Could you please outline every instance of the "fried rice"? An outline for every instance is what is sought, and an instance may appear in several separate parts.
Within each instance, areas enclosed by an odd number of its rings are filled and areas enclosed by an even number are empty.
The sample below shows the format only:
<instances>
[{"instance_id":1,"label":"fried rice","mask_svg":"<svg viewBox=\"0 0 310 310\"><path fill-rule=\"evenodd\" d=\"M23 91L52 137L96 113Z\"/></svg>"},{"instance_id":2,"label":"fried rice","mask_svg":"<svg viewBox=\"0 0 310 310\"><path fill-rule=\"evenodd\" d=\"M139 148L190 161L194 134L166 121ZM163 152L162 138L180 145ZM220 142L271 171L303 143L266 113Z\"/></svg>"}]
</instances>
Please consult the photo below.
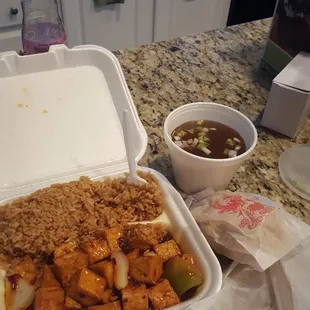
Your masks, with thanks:
<instances>
[{"instance_id":1,"label":"fried rice","mask_svg":"<svg viewBox=\"0 0 310 310\"><path fill-rule=\"evenodd\" d=\"M152 220L159 216L163 211L164 197L158 181L151 173L138 173L149 182L145 185L137 186L127 184L125 177L109 179L102 181L92 181L86 177L81 177L80 180L62 184L55 184L39 190L28 196L20 198L10 203L0 207L0 253L12 261L22 259L28 256L38 261L44 261L52 252L55 247L69 240L76 240L80 243L91 239L98 230L137 221Z\"/></svg>"}]
</instances>

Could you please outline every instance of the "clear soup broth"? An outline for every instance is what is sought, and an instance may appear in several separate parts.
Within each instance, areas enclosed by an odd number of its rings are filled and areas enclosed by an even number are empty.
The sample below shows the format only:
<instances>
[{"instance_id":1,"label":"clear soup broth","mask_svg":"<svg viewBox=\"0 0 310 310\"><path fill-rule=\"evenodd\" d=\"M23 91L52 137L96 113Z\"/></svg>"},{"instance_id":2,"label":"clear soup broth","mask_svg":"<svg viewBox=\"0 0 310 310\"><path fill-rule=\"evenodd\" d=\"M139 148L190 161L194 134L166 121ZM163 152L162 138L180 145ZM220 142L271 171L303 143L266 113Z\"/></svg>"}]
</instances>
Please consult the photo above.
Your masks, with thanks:
<instances>
[{"instance_id":1,"label":"clear soup broth","mask_svg":"<svg viewBox=\"0 0 310 310\"><path fill-rule=\"evenodd\" d=\"M191 121L184 123L176 128L171 135L173 142L184 150L192 154L202 157L216 159L222 159L235 157L244 153L246 149L245 141L237 131L230 127L222 123L208 120L198 120L196 121Z\"/></svg>"}]
</instances>

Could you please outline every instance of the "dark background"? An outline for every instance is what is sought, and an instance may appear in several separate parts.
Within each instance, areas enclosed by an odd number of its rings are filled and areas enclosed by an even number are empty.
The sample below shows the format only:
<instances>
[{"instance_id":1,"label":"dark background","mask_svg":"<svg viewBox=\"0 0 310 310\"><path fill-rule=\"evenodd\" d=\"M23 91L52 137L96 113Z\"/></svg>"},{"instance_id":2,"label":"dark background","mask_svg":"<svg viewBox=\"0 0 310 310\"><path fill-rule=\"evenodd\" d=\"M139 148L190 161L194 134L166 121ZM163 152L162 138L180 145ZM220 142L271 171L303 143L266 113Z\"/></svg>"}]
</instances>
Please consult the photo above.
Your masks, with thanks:
<instances>
[{"instance_id":1,"label":"dark background","mask_svg":"<svg viewBox=\"0 0 310 310\"><path fill-rule=\"evenodd\" d=\"M288 16L285 9L284 0L280 0L279 3L272 27L270 36L273 42L274 42L292 56L294 57L301 51L308 53L310 53L310 0L290 0L289 3L291 6L291 12L293 16L290 15ZM302 18L301 13L304 13Z\"/></svg>"},{"instance_id":2,"label":"dark background","mask_svg":"<svg viewBox=\"0 0 310 310\"><path fill-rule=\"evenodd\" d=\"M231 6L227 24L228 26L242 23L265 18L271 17L273 15L275 7L277 0L231 0Z\"/></svg>"}]
</instances>

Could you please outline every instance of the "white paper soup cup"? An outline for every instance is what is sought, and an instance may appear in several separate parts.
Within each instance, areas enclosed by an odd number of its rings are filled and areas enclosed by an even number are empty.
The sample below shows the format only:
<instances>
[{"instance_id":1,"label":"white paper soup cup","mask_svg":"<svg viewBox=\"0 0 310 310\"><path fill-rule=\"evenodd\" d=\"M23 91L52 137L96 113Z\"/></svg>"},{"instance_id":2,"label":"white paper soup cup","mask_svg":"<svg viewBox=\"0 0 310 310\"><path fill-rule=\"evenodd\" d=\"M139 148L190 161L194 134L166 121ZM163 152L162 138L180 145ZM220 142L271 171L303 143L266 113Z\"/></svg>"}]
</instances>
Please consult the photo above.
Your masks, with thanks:
<instances>
[{"instance_id":1,"label":"white paper soup cup","mask_svg":"<svg viewBox=\"0 0 310 310\"><path fill-rule=\"evenodd\" d=\"M165 141L169 148L176 182L181 189L185 192L191 194L195 193L207 188L211 188L215 190L220 190L225 189L241 165L252 153L257 143L257 132L252 122L244 115L236 110L226 106L214 103L204 102L198 102L184 105L171 112L165 120L164 129L164 133ZM236 130L244 139L246 146L246 152L236 157L224 159L212 159L200 157L187 152L176 145L171 138L171 134L175 128L186 122L195 120L208 120L220 122Z\"/></svg>"}]
</instances>

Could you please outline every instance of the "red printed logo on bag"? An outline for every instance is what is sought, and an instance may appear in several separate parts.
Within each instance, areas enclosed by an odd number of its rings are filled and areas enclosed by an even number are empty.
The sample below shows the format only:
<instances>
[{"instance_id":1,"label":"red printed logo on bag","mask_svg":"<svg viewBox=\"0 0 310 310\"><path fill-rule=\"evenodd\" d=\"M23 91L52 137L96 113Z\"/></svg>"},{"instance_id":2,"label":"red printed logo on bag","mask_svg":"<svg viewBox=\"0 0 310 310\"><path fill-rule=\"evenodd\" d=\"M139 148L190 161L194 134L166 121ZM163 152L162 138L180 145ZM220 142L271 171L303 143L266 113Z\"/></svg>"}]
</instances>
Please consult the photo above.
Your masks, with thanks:
<instances>
[{"instance_id":1,"label":"red printed logo on bag","mask_svg":"<svg viewBox=\"0 0 310 310\"><path fill-rule=\"evenodd\" d=\"M226 195L215 201L212 208L220 210L216 213L221 214L225 213L234 214L241 219L239 226L241 228L255 229L267 216L269 214L274 210L274 206L267 206L260 203L258 197L249 198L245 198L239 195Z\"/></svg>"}]
</instances>

